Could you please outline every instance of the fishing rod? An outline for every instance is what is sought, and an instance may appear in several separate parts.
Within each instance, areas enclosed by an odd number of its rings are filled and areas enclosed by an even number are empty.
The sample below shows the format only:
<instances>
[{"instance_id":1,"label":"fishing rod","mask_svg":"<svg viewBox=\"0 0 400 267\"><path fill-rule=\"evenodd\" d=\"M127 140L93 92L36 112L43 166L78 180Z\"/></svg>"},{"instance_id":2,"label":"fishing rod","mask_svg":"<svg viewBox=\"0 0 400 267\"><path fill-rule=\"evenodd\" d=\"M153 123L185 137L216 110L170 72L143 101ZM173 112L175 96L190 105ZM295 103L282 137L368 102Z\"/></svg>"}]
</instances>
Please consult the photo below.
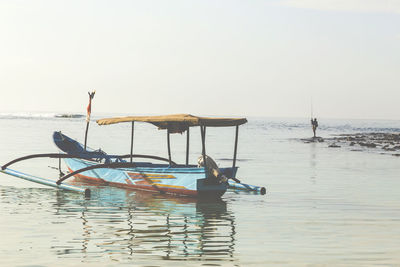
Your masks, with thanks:
<instances>
[{"instance_id":1,"label":"fishing rod","mask_svg":"<svg viewBox=\"0 0 400 267\"><path fill-rule=\"evenodd\" d=\"M310 100L311 108L311 120L313 117L313 100L311 96L311 102Z\"/></svg>"}]
</instances>

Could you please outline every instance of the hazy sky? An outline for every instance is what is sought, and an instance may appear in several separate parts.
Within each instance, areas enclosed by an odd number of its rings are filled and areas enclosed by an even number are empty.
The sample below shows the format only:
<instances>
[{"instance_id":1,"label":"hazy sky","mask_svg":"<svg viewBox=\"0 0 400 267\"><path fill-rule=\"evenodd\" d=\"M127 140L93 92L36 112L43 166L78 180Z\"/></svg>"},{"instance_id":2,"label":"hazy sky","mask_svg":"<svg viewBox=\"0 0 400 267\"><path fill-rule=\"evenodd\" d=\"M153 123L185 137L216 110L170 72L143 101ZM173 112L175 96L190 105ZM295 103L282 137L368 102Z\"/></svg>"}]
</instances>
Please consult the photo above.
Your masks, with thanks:
<instances>
[{"instance_id":1,"label":"hazy sky","mask_svg":"<svg viewBox=\"0 0 400 267\"><path fill-rule=\"evenodd\" d=\"M321 118L369 118L400 119L400 0L216 0L104 1L98 0L0 1L0 112L24 111L75 112L84 113L88 100L87 91L95 89L97 93L93 105L93 112L148 114L180 113L251 116L309 117L312 98L314 114Z\"/></svg>"}]
</instances>

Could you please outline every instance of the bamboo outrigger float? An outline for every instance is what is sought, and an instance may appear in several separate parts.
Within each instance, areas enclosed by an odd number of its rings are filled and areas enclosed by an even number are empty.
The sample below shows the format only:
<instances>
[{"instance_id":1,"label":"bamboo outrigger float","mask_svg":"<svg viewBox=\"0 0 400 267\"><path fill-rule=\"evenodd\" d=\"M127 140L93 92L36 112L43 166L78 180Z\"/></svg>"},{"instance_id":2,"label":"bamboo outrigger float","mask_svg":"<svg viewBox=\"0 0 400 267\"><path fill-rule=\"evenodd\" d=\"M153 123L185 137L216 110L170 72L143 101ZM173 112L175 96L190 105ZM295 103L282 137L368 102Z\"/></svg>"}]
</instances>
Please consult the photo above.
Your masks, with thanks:
<instances>
[{"instance_id":1,"label":"bamboo outrigger float","mask_svg":"<svg viewBox=\"0 0 400 267\"><path fill-rule=\"evenodd\" d=\"M241 183L236 177L237 165L236 167L239 126L247 122L246 118L217 118L199 117L188 114L182 114L159 116L135 116L108 118L97 120L98 125L107 125L119 123L132 123L130 155L108 155L104 151L90 149L86 145L91 109L91 101L94 96L94 91L90 95L84 145L59 132L53 132L53 140L56 145L63 153L38 154L21 157L1 166L1 172L20 178L42 184L62 189L80 192L84 192L88 197L91 190L65 184L64 181L72 177L94 184L100 184L130 189L134 189L197 197L221 197L229 187L258 193L265 194L265 188ZM236 127L233 161L231 167L218 168L217 164L206 154L206 131L207 127ZM134 130L135 122L143 122L152 124L167 132L168 158L150 155L139 155L133 153ZM56 181L37 177L10 169L9 166L23 160L44 157L59 159L60 178ZM185 164L178 164L171 160L170 134L186 132L186 159ZM189 164L190 127L199 127L201 135L202 153L197 165ZM66 163L69 173L64 175L61 171L61 158ZM138 158L160 161L159 163L137 161Z\"/></svg>"}]
</instances>

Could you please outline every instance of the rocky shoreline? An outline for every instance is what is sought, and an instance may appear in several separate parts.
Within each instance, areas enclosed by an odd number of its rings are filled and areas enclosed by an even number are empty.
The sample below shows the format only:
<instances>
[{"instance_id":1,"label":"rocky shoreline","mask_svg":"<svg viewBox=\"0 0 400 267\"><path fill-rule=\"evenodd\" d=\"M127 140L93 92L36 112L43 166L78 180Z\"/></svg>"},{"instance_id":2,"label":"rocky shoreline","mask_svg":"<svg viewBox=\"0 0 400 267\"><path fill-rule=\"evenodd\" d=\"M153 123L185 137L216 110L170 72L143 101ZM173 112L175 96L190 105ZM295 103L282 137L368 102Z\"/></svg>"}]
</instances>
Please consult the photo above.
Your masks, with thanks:
<instances>
[{"instance_id":1,"label":"rocky shoreline","mask_svg":"<svg viewBox=\"0 0 400 267\"><path fill-rule=\"evenodd\" d=\"M400 156L400 133L371 132L371 133L340 134L330 138L315 137L308 139L301 139L303 142L308 143L317 142L321 143L323 142L327 143L328 147L333 148L347 147L353 151L366 151L377 152L383 154L390 154L394 156Z\"/></svg>"}]
</instances>

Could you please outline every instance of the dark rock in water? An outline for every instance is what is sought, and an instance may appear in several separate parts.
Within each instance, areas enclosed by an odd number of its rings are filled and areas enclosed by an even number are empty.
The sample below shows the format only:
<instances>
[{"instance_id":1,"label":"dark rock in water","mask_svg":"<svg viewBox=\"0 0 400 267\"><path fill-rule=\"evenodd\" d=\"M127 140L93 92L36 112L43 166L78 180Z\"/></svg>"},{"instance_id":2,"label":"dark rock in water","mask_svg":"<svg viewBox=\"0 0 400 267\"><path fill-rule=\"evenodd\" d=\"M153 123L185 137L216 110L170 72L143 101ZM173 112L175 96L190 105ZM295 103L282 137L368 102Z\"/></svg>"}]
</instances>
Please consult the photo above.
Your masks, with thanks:
<instances>
[{"instance_id":1,"label":"dark rock in water","mask_svg":"<svg viewBox=\"0 0 400 267\"><path fill-rule=\"evenodd\" d=\"M391 132L371 132L367 133L340 134L339 133L336 137L323 139L319 137L310 138L302 141L307 141L307 143L329 141L329 147L334 148L344 146L350 148L351 151L365 151L365 148L369 148L373 151L378 153L382 153L388 155L390 150L400 152L400 133L398 132L395 133ZM393 156L400 157L400 153L395 153Z\"/></svg>"},{"instance_id":2,"label":"dark rock in water","mask_svg":"<svg viewBox=\"0 0 400 267\"><path fill-rule=\"evenodd\" d=\"M372 148L376 148L378 146L374 143L368 143L368 147Z\"/></svg>"},{"instance_id":3,"label":"dark rock in water","mask_svg":"<svg viewBox=\"0 0 400 267\"><path fill-rule=\"evenodd\" d=\"M384 150L389 151L395 151L395 149L391 147L386 146L386 147L383 148Z\"/></svg>"},{"instance_id":4,"label":"dark rock in water","mask_svg":"<svg viewBox=\"0 0 400 267\"><path fill-rule=\"evenodd\" d=\"M305 143L309 143L320 142L324 142L324 139L321 137L314 137L310 138L304 139L299 139Z\"/></svg>"},{"instance_id":5,"label":"dark rock in water","mask_svg":"<svg viewBox=\"0 0 400 267\"><path fill-rule=\"evenodd\" d=\"M340 146L335 143L331 144L328 146L331 148L338 148L342 147Z\"/></svg>"},{"instance_id":6,"label":"dark rock in water","mask_svg":"<svg viewBox=\"0 0 400 267\"><path fill-rule=\"evenodd\" d=\"M321 137L313 137L312 140L313 138L314 142L324 142L324 139Z\"/></svg>"},{"instance_id":7,"label":"dark rock in water","mask_svg":"<svg viewBox=\"0 0 400 267\"><path fill-rule=\"evenodd\" d=\"M358 143L361 147L362 146L370 148L375 148L376 146L376 144L372 143L368 143L360 142Z\"/></svg>"},{"instance_id":8,"label":"dark rock in water","mask_svg":"<svg viewBox=\"0 0 400 267\"><path fill-rule=\"evenodd\" d=\"M56 114L55 117L58 118L81 118L85 116L81 114L80 114Z\"/></svg>"}]
</instances>

